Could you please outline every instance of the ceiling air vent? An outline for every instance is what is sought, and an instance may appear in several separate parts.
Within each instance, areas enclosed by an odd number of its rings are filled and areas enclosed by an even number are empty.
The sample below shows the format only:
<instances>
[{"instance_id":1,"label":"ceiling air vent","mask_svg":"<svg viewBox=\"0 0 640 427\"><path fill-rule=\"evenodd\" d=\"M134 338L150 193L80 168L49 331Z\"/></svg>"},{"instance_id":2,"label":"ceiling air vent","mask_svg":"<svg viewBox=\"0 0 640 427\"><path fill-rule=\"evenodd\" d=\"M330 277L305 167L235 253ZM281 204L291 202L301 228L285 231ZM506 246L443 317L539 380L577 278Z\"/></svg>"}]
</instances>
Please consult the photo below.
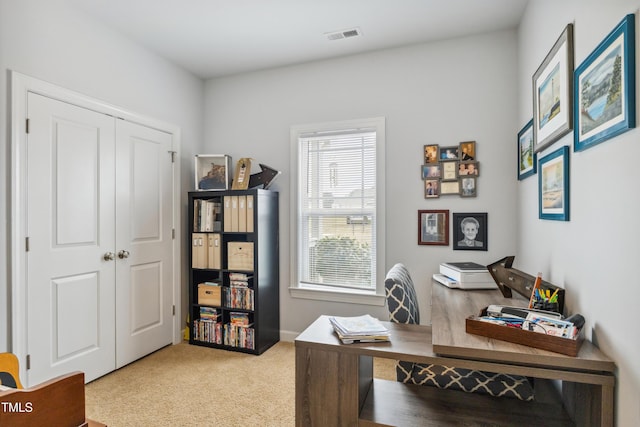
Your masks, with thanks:
<instances>
[{"instance_id":1,"label":"ceiling air vent","mask_svg":"<svg viewBox=\"0 0 640 427\"><path fill-rule=\"evenodd\" d=\"M350 29L326 33L325 34L329 40L336 40L361 36L362 34L360 29L356 27Z\"/></svg>"}]
</instances>

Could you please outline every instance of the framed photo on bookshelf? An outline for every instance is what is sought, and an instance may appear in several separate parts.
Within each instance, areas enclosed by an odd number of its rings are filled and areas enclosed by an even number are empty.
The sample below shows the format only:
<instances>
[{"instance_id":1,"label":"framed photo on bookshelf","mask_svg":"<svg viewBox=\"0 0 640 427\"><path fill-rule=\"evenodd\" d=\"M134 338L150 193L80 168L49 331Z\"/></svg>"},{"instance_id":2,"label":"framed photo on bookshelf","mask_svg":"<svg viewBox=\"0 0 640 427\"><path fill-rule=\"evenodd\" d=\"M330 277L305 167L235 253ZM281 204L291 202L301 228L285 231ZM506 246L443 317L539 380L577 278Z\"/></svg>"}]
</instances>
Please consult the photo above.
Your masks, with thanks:
<instances>
[{"instance_id":1,"label":"framed photo on bookshelf","mask_svg":"<svg viewBox=\"0 0 640 427\"><path fill-rule=\"evenodd\" d=\"M209 155L199 154L195 156L195 189L204 191L209 190L225 190L229 189L230 182L230 167L231 157L227 155Z\"/></svg>"},{"instance_id":2,"label":"framed photo on bookshelf","mask_svg":"<svg viewBox=\"0 0 640 427\"><path fill-rule=\"evenodd\" d=\"M449 246L449 210L418 210L418 245L436 245Z\"/></svg>"}]
</instances>

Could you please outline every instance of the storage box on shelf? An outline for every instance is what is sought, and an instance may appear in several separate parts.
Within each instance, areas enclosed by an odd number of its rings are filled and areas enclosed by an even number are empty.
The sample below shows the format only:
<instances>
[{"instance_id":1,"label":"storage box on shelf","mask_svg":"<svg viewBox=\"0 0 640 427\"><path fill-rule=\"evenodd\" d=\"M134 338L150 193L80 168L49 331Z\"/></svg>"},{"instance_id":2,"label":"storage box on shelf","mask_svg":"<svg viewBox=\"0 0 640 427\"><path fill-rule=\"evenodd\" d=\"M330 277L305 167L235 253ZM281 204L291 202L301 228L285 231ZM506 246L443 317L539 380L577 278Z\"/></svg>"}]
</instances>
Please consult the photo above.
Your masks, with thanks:
<instances>
[{"instance_id":1,"label":"storage box on shelf","mask_svg":"<svg viewBox=\"0 0 640 427\"><path fill-rule=\"evenodd\" d=\"M189 233L192 249L190 255L189 288L190 344L201 345L256 354L260 354L279 341L279 293L278 192L253 188L252 190L198 191L189 193Z\"/></svg>"}]
</instances>

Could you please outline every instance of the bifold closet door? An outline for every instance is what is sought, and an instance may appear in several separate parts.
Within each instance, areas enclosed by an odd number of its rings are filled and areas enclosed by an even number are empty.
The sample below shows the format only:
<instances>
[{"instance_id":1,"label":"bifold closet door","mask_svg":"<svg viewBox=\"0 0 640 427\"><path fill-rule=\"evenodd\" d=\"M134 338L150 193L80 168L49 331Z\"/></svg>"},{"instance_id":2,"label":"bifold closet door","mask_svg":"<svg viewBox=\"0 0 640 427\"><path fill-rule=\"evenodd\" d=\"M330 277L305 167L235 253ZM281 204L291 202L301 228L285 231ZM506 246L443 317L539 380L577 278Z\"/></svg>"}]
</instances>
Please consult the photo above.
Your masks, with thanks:
<instances>
[{"instance_id":1,"label":"bifold closet door","mask_svg":"<svg viewBox=\"0 0 640 427\"><path fill-rule=\"evenodd\" d=\"M29 122L26 155L26 236L27 353L30 359L26 383L32 386L59 375L78 370L85 372L85 381L90 381L173 342L173 258L179 255L173 254L173 135L37 94L29 93L27 111Z\"/></svg>"},{"instance_id":2,"label":"bifold closet door","mask_svg":"<svg viewBox=\"0 0 640 427\"><path fill-rule=\"evenodd\" d=\"M29 126L27 137L26 228L28 237L26 242L27 348L30 360L27 383L33 385L70 371L79 370L85 372L85 379L89 381L115 369L115 260L112 256L115 245L115 125L112 117L29 92L27 102Z\"/></svg>"},{"instance_id":3,"label":"bifold closet door","mask_svg":"<svg viewBox=\"0 0 640 427\"><path fill-rule=\"evenodd\" d=\"M172 220L173 190L172 135L167 133L126 121L117 120L116 129L116 277L116 366L120 367L172 342L173 318L173 263Z\"/></svg>"}]
</instances>

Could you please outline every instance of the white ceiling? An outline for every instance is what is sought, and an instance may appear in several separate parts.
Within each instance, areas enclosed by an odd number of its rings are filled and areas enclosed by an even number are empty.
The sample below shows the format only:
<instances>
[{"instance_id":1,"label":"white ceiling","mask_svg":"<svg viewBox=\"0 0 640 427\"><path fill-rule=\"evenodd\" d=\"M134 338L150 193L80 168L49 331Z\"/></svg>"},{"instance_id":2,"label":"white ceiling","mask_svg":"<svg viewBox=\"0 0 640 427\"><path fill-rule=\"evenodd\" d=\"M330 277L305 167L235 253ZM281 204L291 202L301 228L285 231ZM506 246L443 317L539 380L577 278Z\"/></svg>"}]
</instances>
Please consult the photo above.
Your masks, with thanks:
<instances>
[{"instance_id":1,"label":"white ceiling","mask_svg":"<svg viewBox=\"0 0 640 427\"><path fill-rule=\"evenodd\" d=\"M282 66L423 42L457 37L517 27L528 0L67 0L73 5L133 40L204 79ZM330 41L326 38L326 33L354 28L358 27L363 36Z\"/></svg>"}]
</instances>

